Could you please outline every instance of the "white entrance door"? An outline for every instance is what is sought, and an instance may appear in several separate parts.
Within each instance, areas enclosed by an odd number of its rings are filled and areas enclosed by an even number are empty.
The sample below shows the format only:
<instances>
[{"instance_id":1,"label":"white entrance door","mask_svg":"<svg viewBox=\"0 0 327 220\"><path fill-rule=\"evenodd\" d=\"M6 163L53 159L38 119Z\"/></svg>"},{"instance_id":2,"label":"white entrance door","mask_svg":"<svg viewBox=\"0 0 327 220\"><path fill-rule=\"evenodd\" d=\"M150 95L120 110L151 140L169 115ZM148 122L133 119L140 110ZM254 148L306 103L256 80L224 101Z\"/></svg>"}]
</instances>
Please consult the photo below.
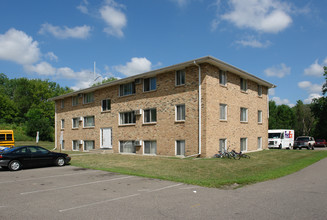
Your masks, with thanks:
<instances>
[{"instance_id":1,"label":"white entrance door","mask_svg":"<svg viewBox=\"0 0 327 220\"><path fill-rule=\"evenodd\" d=\"M101 128L100 133L100 139L101 143L100 146L102 148L112 148L112 128Z\"/></svg>"}]
</instances>

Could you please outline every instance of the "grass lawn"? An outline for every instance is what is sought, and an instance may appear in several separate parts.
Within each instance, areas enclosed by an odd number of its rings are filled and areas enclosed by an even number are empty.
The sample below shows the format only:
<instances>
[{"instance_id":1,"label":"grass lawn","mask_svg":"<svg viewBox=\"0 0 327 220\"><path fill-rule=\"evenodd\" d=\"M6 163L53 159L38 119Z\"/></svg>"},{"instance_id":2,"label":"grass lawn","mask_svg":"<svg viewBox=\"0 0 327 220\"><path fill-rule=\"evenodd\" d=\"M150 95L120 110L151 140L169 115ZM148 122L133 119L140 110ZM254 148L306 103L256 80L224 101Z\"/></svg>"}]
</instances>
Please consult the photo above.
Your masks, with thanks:
<instances>
[{"instance_id":1,"label":"grass lawn","mask_svg":"<svg viewBox=\"0 0 327 220\"><path fill-rule=\"evenodd\" d=\"M212 159L195 159L193 158L183 159L172 157L139 156L133 155L105 154L90 154L78 156L73 156L71 163L72 165L81 167L101 170L139 176L161 179L208 187L237 187L258 182L281 177L297 171L326 157L327 157L327 151L289 150L266 150L258 152L250 153L251 159L244 158L240 160L211 158Z\"/></svg>"}]
</instances>

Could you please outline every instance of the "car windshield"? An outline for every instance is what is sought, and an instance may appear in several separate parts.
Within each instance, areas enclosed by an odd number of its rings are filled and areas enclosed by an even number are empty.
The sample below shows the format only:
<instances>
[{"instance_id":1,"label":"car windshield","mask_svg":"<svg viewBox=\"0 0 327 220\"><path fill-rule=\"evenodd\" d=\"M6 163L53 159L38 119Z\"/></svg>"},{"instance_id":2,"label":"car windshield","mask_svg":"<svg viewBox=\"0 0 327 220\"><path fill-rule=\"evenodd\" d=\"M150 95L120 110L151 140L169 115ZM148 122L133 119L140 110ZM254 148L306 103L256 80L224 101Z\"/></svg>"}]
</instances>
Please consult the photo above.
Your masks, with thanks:
<instances>
[{"instance_id":1,"label":"car windshield","mask_svg":"<svg viewBox=\"0 0 327 220\"><path fill-rule=\"evenodd\" d=\"M271 138L277 139L275 138L280 138L281 134L282 133L270 133L269 132L268 137Z\"/></svg>"},{"instance_id":2,"label":"car windshield","mask_svg":"<svg viewBox=\"0 0 327 220\"><path fill-rule=\"evenodd\" d=\"M309 138L307 137L299 137L295 140L297 141L308 142L309 140Z\"/></svg>"}]
</instances>

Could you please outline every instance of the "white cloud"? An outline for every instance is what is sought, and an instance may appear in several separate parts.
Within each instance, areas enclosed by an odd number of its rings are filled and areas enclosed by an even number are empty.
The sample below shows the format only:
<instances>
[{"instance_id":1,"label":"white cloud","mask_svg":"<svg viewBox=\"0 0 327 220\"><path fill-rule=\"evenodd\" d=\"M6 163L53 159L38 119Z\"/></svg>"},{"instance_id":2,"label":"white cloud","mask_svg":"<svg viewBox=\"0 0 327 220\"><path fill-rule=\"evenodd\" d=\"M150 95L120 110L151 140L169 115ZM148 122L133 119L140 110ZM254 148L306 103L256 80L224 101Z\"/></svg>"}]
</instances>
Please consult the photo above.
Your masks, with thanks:
<instances>
[{"instance_id":1,"label":"white cloud","mask_svg":"<svg viewBox=\"0 0 327 220\"><path fill-rule=\"evenodd\" d=\"M49 53L45 54L45 57L51 60L52 61L58 61L58 57L52 52L47 52Z\"/></svg>"},{"instance_id":2,"label":"white cloud","mask_svg":"<svg viewBox=\"0 0 327 220\"><path fill-rule=\"evenodd\" d=\"M46 23L44 25L43 23L39 32L41 34L51 33L54 37L62 39L72 38L85 39L90 35L91 27L86 25L80 26L78 26L71 28L64 26L65 27L54 26L50 24Z\"/></svg>"},{"instance_id":3,"label":"white cloud","mask_svg":"<svg viewBox=\"0 0 327 220\"><path fill-rule=\"evenodd\" d=\"M321 95L314 93L312 94L310 94L307 99L306 99L302 102L305 104L310 104L314 98L318 98L323 97Z\"/></svg>"},{"instance_id":4,"label":"white cloud","mask_svg":"<svg viewBox=\"0 0 327 220\"><path fill-rule=\"evenodd\" d=\"M251 37L249 37L246 39L236 41L236 43L241 45L245 47L262 48L266 48L270 46L271 44L271 42L269 41L264 42L260 42L260 41L256 39L255 40L253 36Z\"/></svg>"},{"instance_id":5,"label":"white cloud","mask_svg":"<svg viewBox=\"0 0 327 220\"><path fill-rule=\"evenodd\" d=\"M276 105L281 105L285 104L283 105L289 105L287 106L293 107L294 105L293 103L292 105L288 99L282 99L279 97L274 97L270 100L275 101Z\"/></svg>"},{"instance_id":6,"label":"white cloud","mask_svg":"<svg viewBox=\"0 0 327 220\"><path fill-rule=\"evenodd\" d=\"M291 70L291 68L286 66L284 63L281 63L281 64L268 68L265 70L264 71L266 75L266 76L271 77L276 77L281 78L285 77L285 76L290 74Z\"/></svg>"},{"instance_id":7,"label":"white cloud","mask_svg":"<svg viewBox=\"0 0 327 220\"><path fill-rule=\"evenodd\" d=\"M179 7L183 7L191 0L171 0L171 1L176 3L176 5L177 3Z\"/></svg>"},{"instance_id":8,"label":"white cloud","mask_svg":"<svg viewBox=\"0 0 327 220\"><path fill-rule=\"evenodd\" d=\"M88 7L87 9L88 4L89 4L87 0L83 0L81 4L78 6L77 5L77 9L81 11L82 13L87 14L88 14Z\"/></svg>"},{"instance_id":9,"label":"white cloud","mask_svg":"<svg viewBox=\"0 0 327 220\"><path fill-rule=\"evenodd\" d=\"M14 62L23 65L29 65L34 63L38 61L41 55L40 49L39 49L37 41L33 41L32 37L28 36L25 32L21 31L11 28L4 34L0 34L0 59L3 60L13 61Z\"/></svg>"},{"instance_id":10,"label":"white cloud","mask_svg":"<svg viewBox=\"0 0 327 220\"><path fill-rule=\"evenodd\" d=\"M39 75L43 75L48 76L55 75L56 73L56 68L52 67L52 65L46 62L41 62L41 63L34 65L25 65L24 68L26 72L33 73L37 73Z\"/></svg>"},{"instance_id":11,"label":"white cloud","mask_svg":"<svg viewBox=\"0 0 327 220\"><path fill-rule=\"evenodd\" d=\"M148 59L144 58L141 58L135 57L131 59L131 61L126 63L126 65L121 65L113 67L119 72L127 76L130 76L145 72L150 71L151 69L152 64L151 63Z\"/></svg>"},{"instance_id":12,"label":"white cloud","mask_svg":"<svg viewBox=\"0 0 327 220\"><path fill-rule=\"evenodd\" d=\"M229 5L231 9L230 11L220 16L221 19L228 21L240 28L248 28L252 29L256 31L268 33L277 33L289 27L292 22L292 19L289 14L290 6L277 0L230 0ZM217 0L217 4L218 6L221 0Z\"/></svg>"},{"instance_id":13,"label":"white cloud","mask_svg":"<svg viewBox=\"0 0 327 220\"><path fill-rule=\"evenodd\" d=\"M327 56L324 61L320 64L319 65L318 60L315 60L315 62L309 66L309 67L304 70L304 75L319 77L323 76L324 71L323 67L326 66L327 66Z\"/></svg>"},{"instance_id":14,"label":"white cloud","mask_svg":"<svg viewBox=\"0 0 327 220\"><path fill-rule=\"evenodd\" d=\"M272 88L268 90L269 94L270 95L274 96L275 94L275 90L276 89Z\"/></svg>"},{"instance_id":15,"label":"white cloud","mask_svg":"<svg viewBox=\"0 0 327 220\"><path fill-rule=\"evenodd\" d=\"M108 1L109 4L102 7L101 7L99 11L102 19L106 22L107 26L104 30L107 34L112 35L117 37L121 37L125 36L122 30L126 25L127 24L127 20L126 16L119 8L118 5L113 1Z\"/></svg>"}]
</instances>

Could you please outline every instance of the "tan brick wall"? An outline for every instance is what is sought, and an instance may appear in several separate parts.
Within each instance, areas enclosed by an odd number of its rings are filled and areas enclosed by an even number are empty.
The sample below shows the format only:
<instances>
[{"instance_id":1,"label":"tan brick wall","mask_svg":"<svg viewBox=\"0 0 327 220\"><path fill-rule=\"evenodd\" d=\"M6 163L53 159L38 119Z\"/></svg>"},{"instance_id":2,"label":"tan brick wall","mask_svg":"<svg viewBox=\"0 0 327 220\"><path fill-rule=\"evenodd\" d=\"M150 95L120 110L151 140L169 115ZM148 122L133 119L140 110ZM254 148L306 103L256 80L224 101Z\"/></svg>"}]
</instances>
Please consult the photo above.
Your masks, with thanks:
<instances>
[{"instance_id":1,"label":"tan brick wall","mask_svg":"<svg viewBox=\"0 0 327 220\"><path fill-rule=\"evenodd\" d=\"M157 155L175 155L175 140L185 140L186 144L186 155L191 155L197 153L198 143L197 135L198 131L197 120L198 111L197 90L197 72L195 67L186 68L186 85L182 86L175 86L175 71L165 73L157 76L157 91L143 92L143 84L136 84L136 94L122 97L118 97L118 90L119 86L114 86L99 90L95 92L94 102L86 105L82 103L82 98L79 99L79 105L74 107L71 98L66 98L64 110L60 108L60 101L57 101L57 140L59 140L60 134L60 120L65 118L65 127L64 131L65 149L72 149L72 140L95 140L95 145L96 149L100 148L100 128L112 127L112 137L113 151L119 153L119 141L144 140L157 140ZM123 112L140 109L147 109L150 108L157 108L157 123L153 124L143 124L143 115L136 116L136 125L118 125L119 117L119 112ZM82 123L78 129L72 129L72 117L88 116L89 115L95 115L95 128L82 128ZM175 122L175 104L185 104L186 110L186 118L185 122ZM107 98L111 99L111 112L101 113L101 100ZM136 148L138 154L143 154L143 146ZM60 143L58 142L58 148Z\"/></svg>"},{"instance_id":2,"label":"tan brick wall","mask_svg":"<svg viewBox=\"0 0 327 220\"><path fill-rule=\"evenodd\" d=\"M248 140L247 150L252 151L257 150L257 138L262 136L262 147L267 148L268 123L267 100L267 88L263 86L263 93L261 97L258 96L258 84L249 80L247 81L248 85L248 89L246 92L242 92L240 88L240 77L230 72L227 72L227 85L223 86L219 84L219 69L211 65L206 65L205 69L206 77L203 84L204 84L207 91L205 95L206 105L205 109L206 115L206 156L209 157L218 152L219 146L219 139L227 139L227 146L230 146L230 150L235 149L236 151L240 151L240 138L247 138ZM240 107L248 108L248 122L246 123L240 122ZM220 120L220 104L227 104L227 121ZM262 110L262 123L258 123L258 110Z\"/></svg>"},{"instance_id":3,"label":"tan brick wall","mask_svg":"<svg viewBox=\"0 0 327 220\"><path fill-rule=\"evenodd\" d=\"M182 86L175 86L175 71L168 72L157 75L157 91L143 92L143 84L136 84L136 94L122 97L118 96L119 85L116 85L94 91L94 102L90 104L83 104L83 98L79 98L79 106L72 106L72 98L65 98L65 107L61 109L61 100L56 101L56 113L57 147L60 148L60 119L65 119L64 139L66 150L72 149L72 140L94 140L96 149L100 149L100 128L112 128L112 138L113 152L119 153L119 141L143 140L157 140L157 155L166 155L171 156L175 155L175 140L185 140L186 150L185 155L193 155L198 153L198 67L194 65L186 68L186 84ZM227 77L228 83L226 87L219 85L219 69L211 64L201 64L202 76L202 157L210 157L218 151L220 138L226 138L228 145L239 151L241 137L248 137L248 151L257 150L257 137L262 137L263 148L267 147L268 120L267 115L267 88L263 87L263 97L258 97L256 83L248 81L248 89L246 93L240 91L240 77L229 72ZM119 125L119 113L132 110L157 108L157 124L143 124L143 115L136 117L136 125ZM95 128L83 128L81 122L78 129L72 129L72 118L77 117L95 116ZM176 104L186 104L186 122L175 122L175 108ZM228 104L228 118L225 122L219 120L219 103ZM111 112L101 112L101 100L111 98ZM240 123L240 107L248 108L248 123ZM257 124L257 110L263 110L263 124ZM143 154L143 146L136 148L136 154Z\"/></svg>"}]
</instances>

